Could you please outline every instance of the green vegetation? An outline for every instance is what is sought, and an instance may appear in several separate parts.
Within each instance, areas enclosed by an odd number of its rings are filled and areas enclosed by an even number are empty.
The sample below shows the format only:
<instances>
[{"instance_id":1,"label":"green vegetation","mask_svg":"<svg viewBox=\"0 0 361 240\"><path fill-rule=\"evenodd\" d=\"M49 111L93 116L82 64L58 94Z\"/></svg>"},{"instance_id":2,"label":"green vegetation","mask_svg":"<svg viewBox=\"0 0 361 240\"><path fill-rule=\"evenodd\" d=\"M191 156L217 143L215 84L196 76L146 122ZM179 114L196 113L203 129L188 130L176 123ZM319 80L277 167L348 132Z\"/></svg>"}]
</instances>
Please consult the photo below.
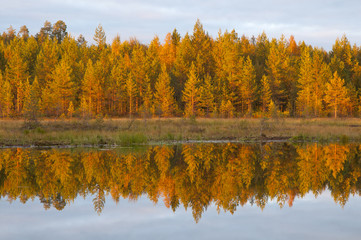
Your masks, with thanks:
<instances>
[{"instance_id":1,"label":"green vegetation","mask_svg":"<svg viewBox=\"0 0 361 240\"><path fill-rule=\"evenodd\" d=\"M70 145L74 146L91 145L107 145L126 146L150 143L196 140L202 141L209 140L230 140L243 142L266 141L274 141L313 142L344 142L361 140L361 119L350 119L339 120L329 119L295 119L291 118L265 119L193 119L174 118L164 119L99 119L89 120L41 120L34 128L30 128L21 120L0 120L0 146L21 146Z\"/></svg>"}]
</instances>

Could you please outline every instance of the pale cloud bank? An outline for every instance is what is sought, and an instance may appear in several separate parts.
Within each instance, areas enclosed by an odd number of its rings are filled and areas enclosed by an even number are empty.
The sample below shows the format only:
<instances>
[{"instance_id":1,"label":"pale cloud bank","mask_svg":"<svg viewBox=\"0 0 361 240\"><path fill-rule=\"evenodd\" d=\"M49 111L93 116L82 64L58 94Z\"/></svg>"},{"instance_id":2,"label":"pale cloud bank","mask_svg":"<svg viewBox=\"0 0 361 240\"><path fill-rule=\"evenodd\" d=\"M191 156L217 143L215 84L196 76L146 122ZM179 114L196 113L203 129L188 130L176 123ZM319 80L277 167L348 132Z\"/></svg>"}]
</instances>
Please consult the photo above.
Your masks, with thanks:
<instances>
[{"instance_id":1,"label":"pale cloud bank","mask_svg":"<svg viewBox=\"0 0 361 240\"><path fill-rule=\"evenodd\" d=\"M135 37L145 44L149 43L154 36L158 35L161 39L175 28L183 35L187 32L192 32L196 19L200 19L205 29L215 38L221 28L222 31L235 29L240 35L256 36L264 30L269 38L278 38L283 34L287 37L294 35L297 41L303 40L307 43L330 50L337 37L346 34L351 42L361 46L361 29L359 25L361 18L359 11L361 7L361 2L357 0L348 0L344 1L336 0L325 1L321 0L290 1L280 0L266 1L268 0L248 1L226 0L222 1L208 0L175 0L171 1L159 0L148 1L144 0L121 1L111 0L80 0L76 1L70 0L14 0L10 1L3 1L0 11L0 31L5 31L11 25L17 30L23 25L27 25L33 35L37 33L46 19L53 23L61 19L67 24L69 32L76 37L80 34L84 35L91 43L95 28L100 24L104 27L109 43L118 33L123 41Z\"/></svg>"}]
</instances>

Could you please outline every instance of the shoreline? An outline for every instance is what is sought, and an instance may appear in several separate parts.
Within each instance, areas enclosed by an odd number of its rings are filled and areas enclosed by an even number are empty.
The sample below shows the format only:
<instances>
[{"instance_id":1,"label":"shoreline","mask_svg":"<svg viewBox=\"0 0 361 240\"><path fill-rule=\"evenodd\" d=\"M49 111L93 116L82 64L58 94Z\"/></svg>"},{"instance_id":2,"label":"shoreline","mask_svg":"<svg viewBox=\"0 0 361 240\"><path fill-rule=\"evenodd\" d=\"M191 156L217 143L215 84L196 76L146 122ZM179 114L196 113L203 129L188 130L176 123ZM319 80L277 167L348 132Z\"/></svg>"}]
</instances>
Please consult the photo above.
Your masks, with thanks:
<instances>
[{"instance_id":1,"label":"shoreline","mask_svg":"<svg viewBox=\"0 0 361 240\"><path fill-rule=\"evenodd\" d=\"M218 143L236 142L243 143L278 142L276 141L287 142L361 142L361 119L356 118L338 119L321 118L309 119L294 118L262 119L245 118L221 119L206 118L196 119L173 118L155 119L98 119L90 120L68 119L58 120L48 119L42 120L35 127L27 128L23 120L0 120L0 147L60 147L90 147L109 146L124 147L138 145L197 143L209 142Z\"/></svg>"}]
</instances>

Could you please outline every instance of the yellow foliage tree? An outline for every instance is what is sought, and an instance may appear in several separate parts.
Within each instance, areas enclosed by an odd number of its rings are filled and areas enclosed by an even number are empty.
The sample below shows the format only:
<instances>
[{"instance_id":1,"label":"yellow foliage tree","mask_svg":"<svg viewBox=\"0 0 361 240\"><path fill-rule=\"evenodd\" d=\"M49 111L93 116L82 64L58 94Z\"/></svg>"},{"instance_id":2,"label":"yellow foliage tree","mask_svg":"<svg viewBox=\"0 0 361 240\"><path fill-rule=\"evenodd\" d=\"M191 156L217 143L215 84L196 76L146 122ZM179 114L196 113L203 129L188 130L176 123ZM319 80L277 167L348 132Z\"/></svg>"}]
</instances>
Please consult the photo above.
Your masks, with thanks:
<instances>
[{"instance_id":1,"label":"yellow foliage tree","mask_svg":"<svg viewBox=\"0 0 361 240\"><path fill-rule=\"evenodd\" d=\"M155 107L161 116L168 117L170 116L175 112L176 108L176 103L174 97L174 91L172 87L170 85L170 77L167 72L166 70L166 66L164 65L163 64L161 72L157 80L155 87L154 101Z\"/></svg>"},{"instance_id":2,"label":"yellow foliage tree","mask_svg":"<svg viewBox=\"0 0 361 240\"><path fill-rule=\"evenodd\" d=\"M199 81L198 77L196 73L195 65L192 63L188 76L188 80L186 81L184 90L183 91L183 100L185 103L185 109L184 113L186 117L196 116L198 111L198 105L200 100L199 97L199 89L198 84L199 86Z\"/></svg>"},{"instance_id":3,"label":"yellow foliage tree","mask_svg":"<svg viewBox=\"0 0 361 240\"><path fill-rule=\"evenodd\" d=\"M347 94L347 89L345 86L344 80L339 77L337 72L335 72L333 76L327 84L326 82L326 90L325 101L328 105L333 111L334 113L334 117L337 118L337 116L338 112L347 106L348 102L349 102L349 98Z\"/></svg>"}]
</instances>

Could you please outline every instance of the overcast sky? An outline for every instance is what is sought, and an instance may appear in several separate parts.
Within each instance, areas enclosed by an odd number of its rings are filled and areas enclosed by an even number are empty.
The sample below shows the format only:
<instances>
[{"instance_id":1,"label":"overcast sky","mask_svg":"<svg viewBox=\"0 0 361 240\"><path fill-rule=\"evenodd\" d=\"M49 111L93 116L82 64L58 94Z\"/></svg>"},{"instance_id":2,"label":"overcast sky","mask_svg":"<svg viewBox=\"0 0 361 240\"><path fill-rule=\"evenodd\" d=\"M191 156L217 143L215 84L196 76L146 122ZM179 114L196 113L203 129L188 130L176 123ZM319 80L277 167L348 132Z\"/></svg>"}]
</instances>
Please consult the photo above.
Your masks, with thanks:
<instances>
[{"instance_id":1,"label":"overcast sky","mask_svg":"<svg viewBox=\"0 0 361 240\"><path fill-rule=\"evenodd\" d=\"M244 34L248 36L257 35L264 31L269 38L279 38L283 33L287 38L293 34L297 42L303 40L307 43L330 50L337 37L341 37L345 33L352 44L361 45L361 0L304 0L300 1L280 0L258 0L254 1L236 0L147 0L50 0L1 0L0 17L0 32L6 31L11 24L17 31L23 25L27 26L33 35L38 33L46 19L54 24L57 20L63 20L67 25L69 34L76 37L82 33L88 42L93 42L92 38L96 27L101 23L106 33L108 43L119 33L122 41L127 40L131 37L135 37L143 43L148 44L156 34L162 39L175 28L183 35L187 32L192 32L195 21L199 18L206 31L215 38L220 30L230 30L235 29L240 36Z\"/></svg>"}]
</instances>

